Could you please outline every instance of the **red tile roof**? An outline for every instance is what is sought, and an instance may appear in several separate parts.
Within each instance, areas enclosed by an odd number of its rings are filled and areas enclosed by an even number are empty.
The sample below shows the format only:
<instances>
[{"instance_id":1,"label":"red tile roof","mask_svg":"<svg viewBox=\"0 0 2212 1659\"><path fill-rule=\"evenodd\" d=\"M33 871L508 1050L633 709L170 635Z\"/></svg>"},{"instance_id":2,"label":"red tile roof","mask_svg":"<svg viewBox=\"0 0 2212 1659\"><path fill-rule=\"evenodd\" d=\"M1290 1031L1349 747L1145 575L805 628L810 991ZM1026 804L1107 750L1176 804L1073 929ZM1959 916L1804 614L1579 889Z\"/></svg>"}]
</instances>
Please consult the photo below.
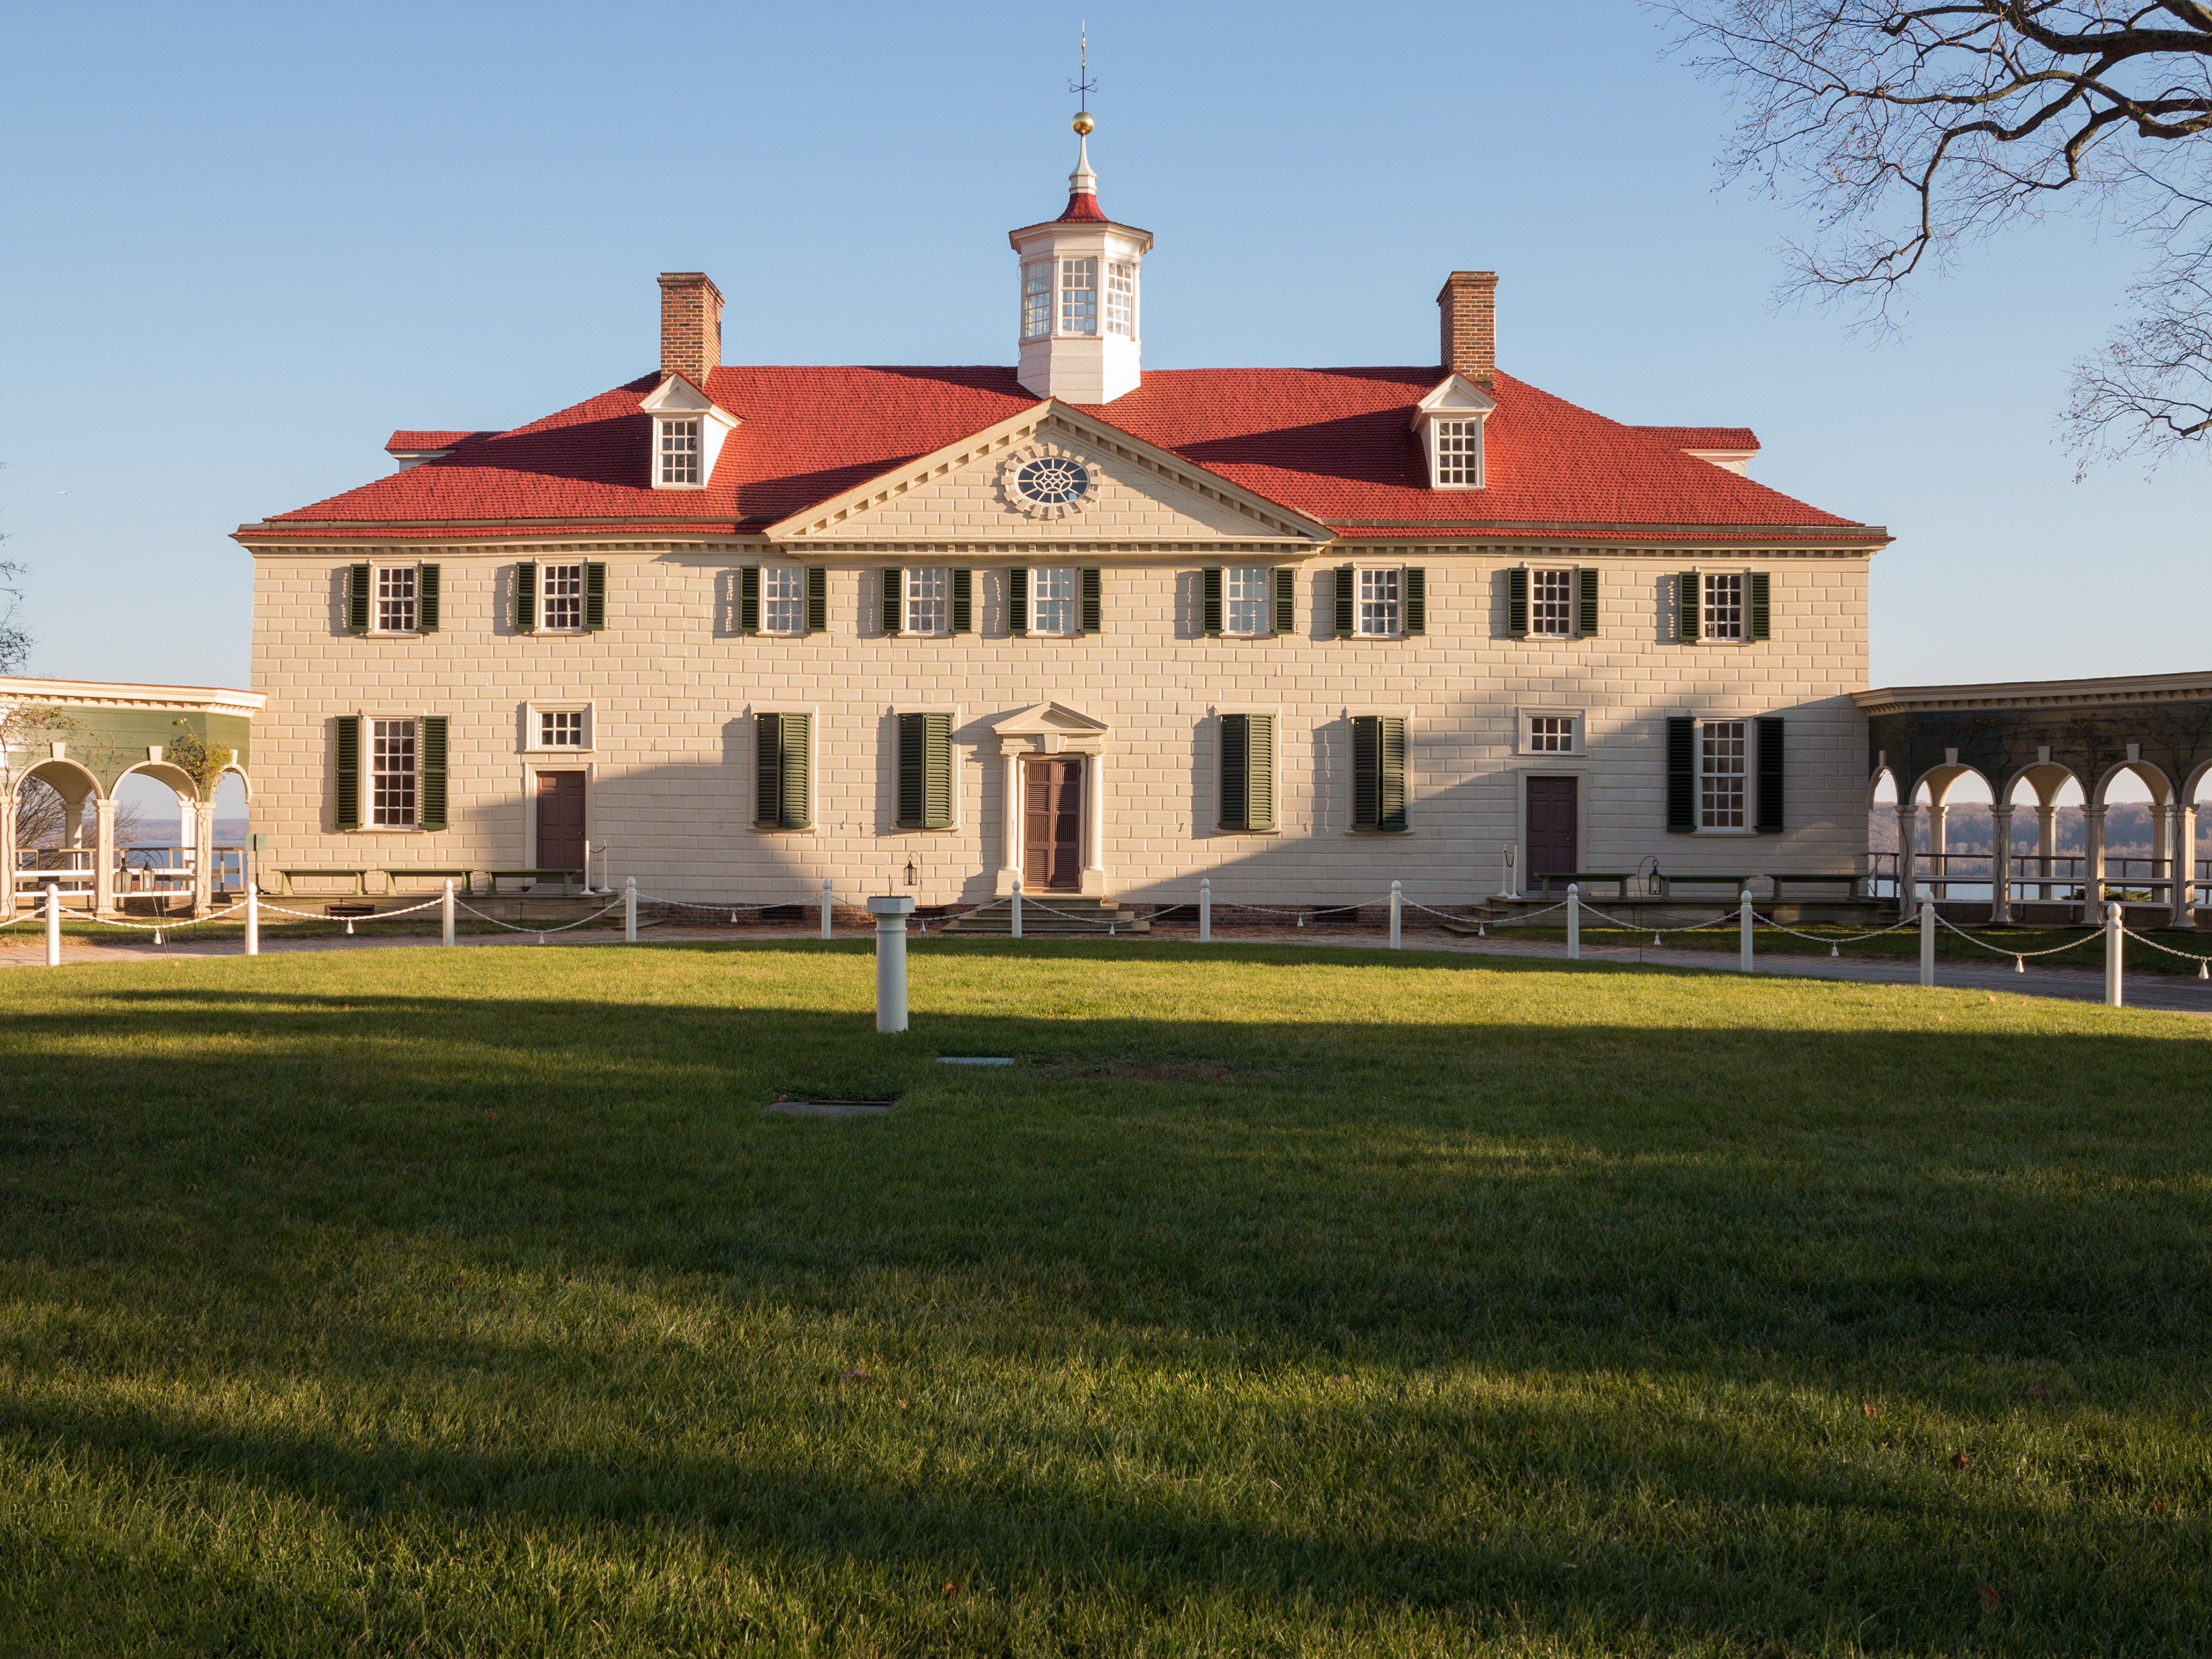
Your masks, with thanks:
<instances>
[{"instance_id":1,"label":"red tile roof","mask_svg":"<svg viewBox=\"0 0 2212 1659\"><path fill-rule=\"evenodd\" d=\"M1762 447L1751 428L1646 425L1633 428L1689 451L1757 451Z\"/></svg>"},{"instance_id":2,"label":"red tile roof","mask_svg":"<svg viewBox=\"0 0 2212 1659\"><path fill-rule=\"evenodd\" d=\"M1751 437L1743 428L1654 428L1621 425L1501 374L1486 437L1486 489L1431 490L1411 412L1443 373L1423 368L1152 370L1136 392L1082 412L1355 538L1547 535L1660 542L1870 539L1862 526L1683 453L1681 432ZM513 431L472 435L450 454L240 531L248 542L333 538L418 539L756 532L1037 404L1008 368L720 367L706 390L743 423L726 440L708 489L660 492L649 488L650 420L637 406L660 378L647 376Z\"/></svg>"},{"instance_id":3,"label":"red tile roof","mask_svg":"<svg viewBox=\"0 0 2212 1659\"><path fill-rule=\"evenodd\" d=\"M1103 212L1094 192L1072 192L1066 208L1055 222L1085 222L1107 223L1112 222Z\"/></svg>"},{"instance_id":4,"label":"red tile roof","mask_svg":"<svg viewBox=\"0 0 2212 1659\"><path fill-rule=\"evenodd\" d=\"M471 437L491 435L488 433L471 429L435 429L420 430L402 428L394 431L385 446L387 453L397 453L447 450Z\"/></svg>"}]
</instances>

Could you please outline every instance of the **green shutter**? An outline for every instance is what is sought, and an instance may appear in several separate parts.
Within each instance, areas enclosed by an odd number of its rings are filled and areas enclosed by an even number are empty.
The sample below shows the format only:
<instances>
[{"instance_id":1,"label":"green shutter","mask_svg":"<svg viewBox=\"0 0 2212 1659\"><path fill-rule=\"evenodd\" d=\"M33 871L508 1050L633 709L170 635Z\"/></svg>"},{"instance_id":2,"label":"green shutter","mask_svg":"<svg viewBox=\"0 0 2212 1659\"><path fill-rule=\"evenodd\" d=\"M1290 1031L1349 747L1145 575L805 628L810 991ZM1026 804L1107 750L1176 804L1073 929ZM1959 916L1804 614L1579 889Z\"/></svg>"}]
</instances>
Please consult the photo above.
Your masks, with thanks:
<instances>
[{"instance_id":1,"label":"green shutter","mask_svg":"<svg viewBox=\"0 0 2212 1659\"><path fill-rule=\"evenodd\" d=\"M1218 718L1220 744L1219 827L1226 831L1250 830L1250 716L1239 714L1223 714Z\"/></svg>"},{"instance_id":2,"label":"green shutter","mask_svg":"<svg viewBox=\"0 0 2212 1659\"><path fill-rule=\"evenodd\" d=\"M1102 630L1102 569L1098 567L1083 567L1079 569L1079 634L1094 636Z\"/></svg>"},{"instance_id":3,"label":"green shutter","mask_svg":"<svg viewBox=\"0 0 2212 1659\"><path fill-rule=\"evenodd\" d=\"M600 562L588 562L584 565L583 627L586 631L602 631L605 626L606 599L606 565Z\"/></svg>"},{"instance_id":4,"label":"green shutter","mask_svg":"<svg viewBox=\"0 0 2212 1659\"><path fill-rule=\"evenodd\" d=\"M1510 568L1507 573L1508 588L1508 635L1518 639L1524 639L1528 635L1529 616L1529 572L1526 567Z\"/></svg>"},{"instance_id":5,"label":"green shutter","mask_svg":"<svg viewBox=\"0 0 2212 1659\"><path fill-rule=\"evenodd\" d=\"M1779 717L1761 717L1757 722L1757 814L1755 828L1760 833L1781 833L1784 828L1784 720Z\"/></svg>"},{"instance_id":6,"label":"green shutter","mask_svg":"<svg viewBox=\"0 0 2212 1659\"><path fill-rule=\"evenodd\" d=\"M781 714L763 712L756 714L757 738L757 773L756 827L769 829L780 827L782 813Z\"/></svg>"},{"instance_id":7,"label":"green shutter","mask_svg":"<svg viewBox=\"0 0 2212 1659\"><path fill-rule=\"evenodd\" d=\"M1353 829L1379 829L1381 816L1381 780L1382 720L1376 716L1358 716L1353 718Z\"/></svg>"},{"instance_id":8,"label":"green shutter","mask_svg":"<svg viewBox=\"0 0 2212 1659\"><path fill-rule=\"evenodd\" d=\"M372 568L367 563L351 565L348 569L346 626L350 634L362 635L369 631L371 609Z\"/></svg>"},{"instance_id":9,"label":"green shutter","mask_svg":"<svg viewBox=\"0 0 2212 1659\"><path fill-rule=\"evenodd\" d=\"M811 715L805 714L786 714L780 721L781 750L781 826L787 830L804 830L811 825L810 761Z\"/></svg>"},{"instance_id":10,"label":"green shutter","mask_svg":"<svg viewBox=\"0 0 2212 1659\"><path fill-rule=\"evenodd\" d=\"M447 716L422 716L420 722L418 826L424 830L442 830L447 827L448 807L447 765Z\"/></svg>"},{"instance_id":11,"label":"green shutter","mask_svg":"<svg viewBox=\"0 0 2212 1659\"><path fill-rule=\"evenodd\" d=\"M1349 564L1334 568L1334 635L1340 638L1349 638L1352 635L1355 618L1354 600L1354 568Z\"/></svg>"},{"instance_id":12,"label":"green shutter","mask_svg":"<svg viewBox=\"0 0 2212 1659\"><path fill-rule=\"evenodd\" d=\"M1677 606L1679 638L1682 643L1696 642L1700 639L1702 593L1698 572L1684 570L1678 577Z\"/></svg>"},{"instance_id":13,"label":"green shutter","mask_svg":"<svg viewBox=\"0 0 2212 1659\"><path fill-rule=\"evenodd\" d=\"M1767 641L1771 635L1771 586L1770 572L1755 571L1750 574L1749 638L1753 641Z\"/></svg>"},{"instance_id":14,"label":"green shutter","mask_svg":"<svg viewBox=\"0 0 2212 1659\"><path fill-rule=\"evenodd\" d=\"M1382 717L1381 725L1380 830L1402 832L1407 826L1407 738L1405 720L1397 717Z\"/></svg>"},{"instance_id":15,"label":"green shutter","mask_svg":"<svg viewBox=\"0 0 2212 1659\"><path fill-rule=\"evenodd\" d=\"M738 576L737 630L741 635L758 633L760 623L761 568L755 566L740 567Z\"/></svg>"},{"instance_id":16,"label":"green shutter","mask_svg":"<svg viewBox=\"0 0 2212 1659\"><path fill-rule=\"evenodd\" d=\"M1691 717L1668 717L1667 723L1667 829L1671 833L1692 832L1696 829L1696 721Z\"/></svg>"},{"instance_id":17,"label":"green shutter","mask_svg":"<svg viewBox=\"0 0 2212 1659\"><path fill-rule=\"evenodd\" d=\"M1028 599L1029 571L1026 567L1015 567L1008 571L1008 626L1011 635L1024 635L1028 632Z\"/></svg>"},{"instance_id":18,"label":"green shutter","mask_svg":"<svg viewBox=\"0 0 2212 1659\"><path fill-rule=\"evenodd\" d=\"M343 831L360 828L362 720L359 716L339 716L336 722L334 768L336 796L334 821L336 829Z\"/></svg>"},{"instance_id":19,"label":"green shutter","mask_svg":"<svg viewBox=\"0 0 2212 1659\"><path fill-rule=\"evenodd\" d=\"M1274 828L1273 743L1272 714L1252 714L1246 717L1249 737L1247 754L1246 827L1253 830L1271 830Z\"/></svg>"},{"instance_id":20,"label":"green shutter","mask_svg":"<svg viewBox=\"0 0 2212 1659\"><path fill-rule=\"evenodd\" d=\"M805 569L805 631L809 634L819 633L826 630L826 566L811 566Z\"/></svg>"},{"instance_id":21,"label":"green shutter","mask_svg":"<svg viewBox=\"0 0 2212 1659\"><path fill-rule=\"evenodd\" d=\"M898 714L896 718L897 744L896 826L902 829L922 828L925 813L927 728L927 716L921 713Z\"/></svg>"},{"instance_id":22,"label":"green shutter","mask_svg":"<svg viewBox=\"0 0 2212 1659\"><path fill-rule=\"evenodd\" d=\"M965 568L953 568L950 574L951 598L951 633L965 634L972 632L972 569Z\"/></svg>"},{"instance_id":23,"label":"green shutter","mask_svg":"<svg viewBox=\"0 0 2212 1659\"><path fill-rule=\"evenodd\" d=\"M1221 635L1223 625L1223 568L1218 567L1207 567L1201 569L1201 632L1208 637Z\"/></svg>"},{"instance_id":24,"label":"green shutter","mask_svg":"<svg viewBox=\"0 0 2212 1659\"><path fill-rule=\"evenodd\" d=\"M888 636L902 633L902 573L899 568L884 568L879 572L880 621L882 632Z\"/></svg>"},{"instance_id":25,"label":"green shutter","mask_svg":"<svg viewBox=\"0 0 2212 1659\"><path fill-rule=\"evenodd\" d=\"M1599 570L1594 567L1583 567L1577 570L1577 608L1576 633L1577 637L1594 637L1599 633Z\"/></svg>"},{"instance_id":26,"label":"green shutter","mask_svg":"<svg viewBox=\"0 0 2212 1659\"><path fill-rule=\"evenodd\" d=\"M440 626L441 566L427 562L417 566L417 631L425 634L437 632Z\"/></svg>"},{"instance_id":27,"label":"green shutter","mask_svg":"<svg viewBox=\"0 0 2212 1659\"><path fill-rule=\"evenodd\" d=\"M1293 568L1281 567L1273 570L1273 631L1277 635L1286 636L1294 633L1296 626L1295 610L1295 571Z\"/></svg>"},{"instance_id":28,"label":"green shutter","mask_svg":"<svg viewBox=\"0 0 2212 1659\"><path fill-rule=\"evenodd\" d=\"M1424 635L1425 631L1425 571L1424 568L1405 568L1401 574L1402 614L1402 634L1407 636Z\"/></svg>"},{"instance_id":29,"label":"green shutter","mask_svg":"<svg viewBox=\"0 0 2212 1659\"><path fill-rule=\"evenodd\" d=\"M536 628L538 564L526 561L516 566L514 626L518 633L533 633Z\"/></svg>"},{"instance_id":30,"label":"green shutter","mask_svg":"<svg viewBox=\"0 0 2212 1659\"><path fill-rule=\"evenodd\" d=\"M924 782L922 828L933 830L951 827L953 812L953 781L950 713L935 713L924 716Z\"/></svg>"}]
</instances>

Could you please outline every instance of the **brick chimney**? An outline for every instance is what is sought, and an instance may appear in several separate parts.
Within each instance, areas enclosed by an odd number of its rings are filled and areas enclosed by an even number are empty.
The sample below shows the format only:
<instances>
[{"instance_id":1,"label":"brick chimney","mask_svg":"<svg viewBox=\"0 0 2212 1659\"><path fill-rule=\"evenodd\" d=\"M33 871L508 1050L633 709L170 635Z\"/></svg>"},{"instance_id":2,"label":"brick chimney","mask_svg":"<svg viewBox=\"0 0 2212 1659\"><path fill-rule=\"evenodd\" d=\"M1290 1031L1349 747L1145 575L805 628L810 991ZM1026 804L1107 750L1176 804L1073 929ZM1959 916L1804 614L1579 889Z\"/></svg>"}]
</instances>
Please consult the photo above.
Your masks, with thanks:
<instances>
[{"instance_id":1,"label":"brick chimney","mask_svg":"<svg viewBox=\"0 0 2212 1659\"><path fill-rule=\"evenodd\" d=\"M1496 376L1496 334L1495 295L1498 279L1495 271L1453 271L1437 296L1441 325L1441 358L1443 368L1487 389L1494 389Z\"/></svg>"},{"instance_id":2,"label":"brick chimney","mask_svg":"<svg viewBox=\"0 0 2212 1659\"><path fill-rule=\"evenodd\" d=\"M661 291L660 321L661 370L664 375L679 372L704 389L709 372L720 364L722 294L704 272L664 272L658 277Z\"/></svg>"}]
</instances>

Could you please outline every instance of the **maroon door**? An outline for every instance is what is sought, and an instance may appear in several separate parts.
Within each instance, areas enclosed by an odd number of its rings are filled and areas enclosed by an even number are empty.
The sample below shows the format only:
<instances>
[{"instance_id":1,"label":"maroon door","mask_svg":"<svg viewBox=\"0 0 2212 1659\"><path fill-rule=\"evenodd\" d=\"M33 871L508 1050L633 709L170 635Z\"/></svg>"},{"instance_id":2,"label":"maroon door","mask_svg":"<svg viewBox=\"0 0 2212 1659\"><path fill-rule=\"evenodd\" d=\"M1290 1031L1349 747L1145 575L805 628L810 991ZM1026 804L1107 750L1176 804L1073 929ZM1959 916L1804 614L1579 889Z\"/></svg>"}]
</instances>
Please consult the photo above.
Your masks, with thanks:
<instances>
[{"instance_id":1,"label":"maroon door","mask_svg":"<svg viewBox=\"0 0 2212 1659\"><path fill-rule=\"evenodd\" d=\"M1577 872L1578 867L1577 811L1578 780L1572 778L1533 777L1527 780L1527 836L1528 891L1540 890L1540 878L1547 874L1566 875Z\"/></svg>"},{"instance_id":2,"label":"maroon door","mask_svg":"<svg viewBox=\"0 0 2212 1659\"><path fill-rule=\"evenodd\" d=\"M581 771L538 773L537 866L542 869L582 872L584 866L586 780Z\"/></svg>"},{"instance_id":3,"label":"maroon door","mask_svg":"<svg viewBox=\"0 0 2212 1659\"><path fill-rule=\"evenodd\" d=\"M1031 759L1025 765L1024 885L1050 890L1077 890L1080 886L1080 820L1083 767L1079 758Z\"/></svg>"}]
</instances>

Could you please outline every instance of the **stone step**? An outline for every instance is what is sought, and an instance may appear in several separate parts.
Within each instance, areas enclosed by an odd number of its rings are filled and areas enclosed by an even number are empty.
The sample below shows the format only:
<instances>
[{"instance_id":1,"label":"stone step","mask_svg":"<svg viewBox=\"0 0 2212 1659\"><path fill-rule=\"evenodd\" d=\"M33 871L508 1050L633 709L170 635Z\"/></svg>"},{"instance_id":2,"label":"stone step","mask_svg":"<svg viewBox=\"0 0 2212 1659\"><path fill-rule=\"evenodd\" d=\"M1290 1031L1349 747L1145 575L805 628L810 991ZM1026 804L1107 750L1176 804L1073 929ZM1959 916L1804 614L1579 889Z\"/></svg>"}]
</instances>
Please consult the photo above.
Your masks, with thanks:
<instances>
[{"instance_id":1,"label":"stone step","mask_svg":"<svg viewBox=\"0 0 2212 1659\"><path fill-rule=\"evenodd\" d=\"M1110 902L1057 896L1048 900L1025 895L1023 913L1024 937L1101 937L1150 933L1150 922ZM1000 899L975 912L944 925L941 933L957 935L1011 937L1012 929L1011 899Z\"/></svg>"}]
</instances>

